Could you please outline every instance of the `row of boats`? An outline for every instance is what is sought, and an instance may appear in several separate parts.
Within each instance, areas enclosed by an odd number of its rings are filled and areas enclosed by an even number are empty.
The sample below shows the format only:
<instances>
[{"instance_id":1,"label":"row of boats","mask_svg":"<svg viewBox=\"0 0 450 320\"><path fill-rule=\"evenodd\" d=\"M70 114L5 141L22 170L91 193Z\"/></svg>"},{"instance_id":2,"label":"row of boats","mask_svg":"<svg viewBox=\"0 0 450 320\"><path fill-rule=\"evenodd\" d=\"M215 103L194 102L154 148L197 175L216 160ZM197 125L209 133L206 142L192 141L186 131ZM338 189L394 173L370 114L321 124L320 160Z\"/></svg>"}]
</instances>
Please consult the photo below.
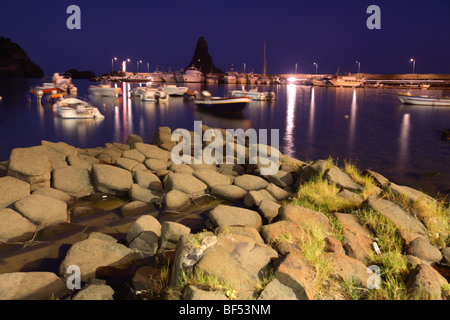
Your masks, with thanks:
<instances>
[{"instance_id":1,"label":"row of boats","mask_svg":"<svg viewBox=\"0 0 450 320\"><path fill-rule=\"evenodd\" d=\"M260 84L269 84L280 83L279 77L271 78L264 76L257 77L253 72L249 73L238 73L232 68L225 74L219 77L217 74L209 73L205 75L199 70L193 66L192 66L184 70L177 72L166 72L156 71L152 73L137 73L139 74L127 73L122 76L112 76L100 78L96 80L121 81L145 81L173 83L198 83L217 84L221 82L228 84L249 84L253 85Z\"/></svg>"}]
</instances>

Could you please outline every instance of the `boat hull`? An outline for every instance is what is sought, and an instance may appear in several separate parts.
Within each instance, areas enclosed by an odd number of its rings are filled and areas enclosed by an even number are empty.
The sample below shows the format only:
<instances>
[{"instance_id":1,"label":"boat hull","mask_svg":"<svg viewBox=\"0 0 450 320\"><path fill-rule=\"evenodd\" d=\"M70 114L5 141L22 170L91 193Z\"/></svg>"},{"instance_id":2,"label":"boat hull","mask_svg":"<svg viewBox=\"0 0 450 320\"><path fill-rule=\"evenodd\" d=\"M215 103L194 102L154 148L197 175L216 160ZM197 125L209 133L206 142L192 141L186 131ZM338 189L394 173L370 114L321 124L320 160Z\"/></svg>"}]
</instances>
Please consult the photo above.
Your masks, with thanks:
<instances>
[{"instance_id":1,"label":"boat hull","mask_svg":"<svg viewBox=\"0 0 450 320\"><path fill-rule=\"evenodd\" d=\"M122 94L122 89L120 88L112 88L114 87L109 88L95 87L90 87L89 90L89 94L96 96L103 96L112 97L116 97Z\"/></svg>"},{"instance_id":2,"label":"boat hull","mask_svg":"<svg viewBox=\"0 0 450 320\"><path fill-rule=\"evenodd\" d=\"M219 112L230 113L242 112L247 106L251 102L251 98L213 98L211 99L196 99L195 104L201 109L205 110Z\"/></svg>"},{"instance_id":3,"label":"boat hull","mask_svg":"<svg viewBox=\"0 0 450 320\"><path fill-rule=\"evenodd\" d=\"M450 98L437 98L433 97L417 96L405 95L399 94L397 95L401 102L405 104L423 105L432 106L450 106Z\"/></svg>"}]
</instances>

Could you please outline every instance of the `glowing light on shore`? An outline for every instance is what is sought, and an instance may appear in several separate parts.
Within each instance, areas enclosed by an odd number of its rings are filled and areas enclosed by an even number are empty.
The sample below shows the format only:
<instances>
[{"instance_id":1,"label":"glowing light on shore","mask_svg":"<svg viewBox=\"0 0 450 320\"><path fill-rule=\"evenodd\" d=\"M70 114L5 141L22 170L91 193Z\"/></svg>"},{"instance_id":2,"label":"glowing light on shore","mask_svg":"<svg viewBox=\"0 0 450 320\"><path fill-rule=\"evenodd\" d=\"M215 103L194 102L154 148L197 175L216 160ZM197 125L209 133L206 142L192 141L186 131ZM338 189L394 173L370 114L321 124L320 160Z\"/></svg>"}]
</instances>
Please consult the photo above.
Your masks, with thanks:
<instances>
[{"instance_id":1,"label":"glowing light on shore","mask_svg":"<svg viewBox=\"0 0 450 320\"><path fill-rule=\"evenodd\" d=\"M295 115L296 93L296 86L293 84L287 84L287 102L286 125L286 133L284 138L285 142L285 153L290 156L294 156L295 152L294 141L294 127L295 127L294 123Z\"/></svg>"},{"instance_id":2,"label":"glowing light on shore","mask_svg":"<svg viewBox=\"0 0 450 320\"><path fill-rule=\"evenodd\" d=\"M295 77L291 77L286 80L291 83L296 81L297 79Z\"/></svg>"}]
</instances>

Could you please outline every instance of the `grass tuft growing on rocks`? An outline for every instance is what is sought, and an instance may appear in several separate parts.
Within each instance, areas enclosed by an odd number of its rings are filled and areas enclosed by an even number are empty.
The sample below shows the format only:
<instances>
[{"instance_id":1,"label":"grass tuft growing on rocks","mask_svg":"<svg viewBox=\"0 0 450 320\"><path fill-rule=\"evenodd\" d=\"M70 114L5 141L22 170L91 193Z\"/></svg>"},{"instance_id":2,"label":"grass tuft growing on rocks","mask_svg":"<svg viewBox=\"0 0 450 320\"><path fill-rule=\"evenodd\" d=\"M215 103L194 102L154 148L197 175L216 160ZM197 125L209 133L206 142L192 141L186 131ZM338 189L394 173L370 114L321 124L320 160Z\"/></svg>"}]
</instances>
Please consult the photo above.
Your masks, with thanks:
<instances>
[{"instance_id":1,"label":"grass tuft growing on rocks","mask_svg":"<svg viewBox=\"0 0 450 320\"><path fill-rule=\"evenodd\" d=\"M402 300L406 299L406 289L404 279L410 271L405 257L402 253L404 245L403 239L399 236L397 227L390 221L376 211L369 208L364 208L352 211L375 235L373 240L376 240L382 254L378 254L373 251L370 254L368 265L376 265L380 267L382 280L380 289L368 291L367 299L380 300Z\"/></svg>"},{"instance_id":2,"label":"grass tuft growing on rocks","mask_svg":"<svg viewBox=\"0 0 450 320\"><path fill-rule=\"evenodd\" d=\"M387 199L399 205L418 217L424 224L427 228L430 243L439 247L440 248L446 247L450 245L450 203L446 203L446 200L436 201L431 201L424 195L412 201L404 194L394 194L388 187L384 194L387 198Z\"/></svg>"},{"instance_id":3,"label":"grass tuft growing on rocks","mask_svg":"<svg viewBox=\"0 0 450 320\"><path fill-rule=\"evenodd\" d=\"M179 283L180 287L184 289L186 286L191 285L199 286L205 290L216 291L220 291L224 293L228 298L234 300L239 299L238 293L232 286L225 282L215 275L206 273L202 270L194 270L191 274L182 269L181 275L179 279Z\"/></svg>"},{"instance_id":4,"label":"grass tuft growing on rocks","mask_svg":"<svg viewBox=\"0 0 450 320\"><path fill-rule=\"evenodd\" d=\"M307 208L325 213L340 212L346 211L354 205L351 201L338 196L337 195L340 190L340 188L333 184L322 178L318 177L307 182L301 185L300 186L294 199L293 198L293 203L303 206Z\"/></svg>"}]
</instances>

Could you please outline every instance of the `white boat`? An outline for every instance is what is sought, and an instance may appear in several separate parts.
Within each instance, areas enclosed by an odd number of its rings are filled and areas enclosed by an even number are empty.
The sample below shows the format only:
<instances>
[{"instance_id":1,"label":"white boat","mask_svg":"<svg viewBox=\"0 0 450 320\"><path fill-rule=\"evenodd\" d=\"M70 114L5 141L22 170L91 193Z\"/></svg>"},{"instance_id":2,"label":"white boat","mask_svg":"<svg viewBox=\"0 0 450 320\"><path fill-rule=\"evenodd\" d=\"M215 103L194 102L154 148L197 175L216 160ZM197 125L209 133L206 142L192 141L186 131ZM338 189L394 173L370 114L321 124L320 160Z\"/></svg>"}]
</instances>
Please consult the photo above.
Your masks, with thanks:
<instances>
[{"instance_id":1,"label":"white boat","mask_svg":"<svg viewBox=\"0 0 450 320\"><path fill-rule=\"evenodd\" d=\"M218 82L218 77L215 75L211 73L209 73L205 78L205 82L209 84L217 84Z\"/></svg>"},{"instance_id":2,"label":"white boat","mask_svg":"<svg viewBox=\"0 0 450 320\"><path fill-rule=\"evenodd\" d=\"M170 72L169 73L165 73L161 74L162 79L166 82L176 82L176 77L174 73Z\"/></svg>"},{"instance_id":3,"label":"white boat","mask_svg":"<svg viewBox=\"0 0 450 320\"><path fill-rule=\"evenodd\" d=\"M311 82L313 86L326 87L332 86L334 85L329 82L329 79L311 79Z\"/></svg>"},{"instance_id":4,"label":"white boat","mask_svg":"<svg viewBox=\"0 0 450 320\"><path fill-rule=\"evenodd\" d=\"M235 90L229 91L229 96L232 97L247 97L252 99L253 100L262 101L271 100L275 99L275 93L273 92L260 92L259 93L258 88L252 88L252 89L248 91L242 90Z\"/></svg>"},{"instance_id":5,"label":"white boat","mask_svg":"<svg viewBox=\"0 0 450 320\"><path fill-rule=\"evenodd\" d=\"M140 98L142 101L153 102L161 102L168 101L169 99L169 94L162 88L147 87L143 87L141 88L146 88L141 91Z\"/></svg>"},{"instance_id":6,"label":"white boat","mask_svg":"<svg viewBox=\"0 0 450 320\"><path fill-rule=\"evenodd\" d=\"M248 76L248 83L251 84L256 84L258 79L259 78L252 73L251 72Z\"/></svg>"},{"instance_id":7,"label":"white boat","mask_svg":"<svg viewBox=\"0 0 450 320\"><path fill-rule=\"evenodd\" d=\"M234 69L233 64L230 69L231 70L227 72L224 77L224 82L228 84L236 84L237 82L238 73L234 71Z\"/></svg>"},{"instance_id":8,"label":"white boat","mask_svg":"<svg viewBox=\"0 0 450 320\"><path fill-rule=\"evenodd\" d=\"M146 87L142 87L142 88L140 92L140 99L143 101L155 102L157 101L157 97L156 94L158 91L158 89L156 88Z\"/></svg>"},{"instance_id":9,"label":"white boat","mask_svg":"<svg viewBox=\"0 0 450 320\"><path fill-rule=\"evenodd\" d=\"M212 97L208 91L202 91L201 95L195 98L194 102L196 106L204 110L216 112L223 112L227 113L232 112L240 112L252 101L251 98L245 97Z\"/></svg>"},{"instance_id":10,"label":"white boat","mask_svg":"<svg viewBox=\"0 0 450 320\"><path fill-rule=\"evenodd\" d=\"M246 84L247 82L247 78L245 74L240 74L237 76L236 83L241 84Z\"/></svg>"},{"instance_id":11,"label":"white boat","mask_svg":"<svg viewBox=\"0 0 450 320\"><path fill-rule=\"evenodd\" d=\"M193 65L186 70L185 71L183 75L183 82L188 83L202 83L204 80L203 74L196 68Z\"/></svg>"},{"instance_id":12,"label":"white boat","mask_svg":"<svg viewBox=\"0 0 450 320\"><path fill-rule=\"evenodd\" d=\"M163 73L160 71L156 70L155 72L151 73L148 75L148 79L154 82L164 82L165 80L163 78Z\"/></svg>"},{"instance_id":13,"label":"white boat","mask_svg":"<svg viewBox=\"0 0 450 320\"><path fill-rule=\"evenodd\" d=\"M160 87L163 90L169 94L167 95L174 96L181 96L186 92L188 91L188 87L183 86L171 85L164 85Z\"/></svg>"},{"instance_id":14,"label":"white boat","mask_svg":"<svg viewBox=\"0 0 450 320\"><path fill-rule=\"evenodd\" d=\"M397 96L403 104L409 104L422 105L437 106L450 106L450 97L441 97L419 96L414 96L410 94L409 94L399 93L401 94L397 94Z\"/></svg>"},{"instance_id":15,"label":"white boat","mask_svg":"<svg viewBox=\"0 0 450 320\"><path fill-rule=\"evenodd\" d=\"M97 96L103 96L116 97L122 94L122 89L118 87L113 87L109 84L101 84L99 85L94 85L90 86L88 90L89 94Z\"/></svg>"},{"instance_id":16,"label":"white boat","mask_svg":"<svg viewBox=\"0 0 450 320\"><path fill-rule=\"evenodd\" d=\"M54 109L61 118L66 119L91 119L95 118L102 119L105 117L99 112L98 108L92 106L89 102L75 98L67 98L65 99L61 99L54 105Z\"/></svg>"},{"instance_id":17,"label":"white boat","mask_svg":"<svg viewBox=\"0 0 450 320\"><path fill-rule=\"evenodd\" d=\"M364 79L351 76L339 76L337 77L329 80L334 86L341 87L354 87L363 86L364 84Z\"/></svg>"},{"instance_id":18,"label":"white boat","mask_svg":"<svg viewBox=\"0 0 450 320\"><path fill-rule=\"evenodd\" d=\"M270 79L266 77L259 77L257 80L257 84L270 84Z\"/></svg>"},{"instance_id":19,"label":"white boat","mask_svg":"<svg viewBox=\"0 0 450 320\"><path fill-rule=\"evenodd\" d=\"M62 76L58 73L54 73L52 78L53 84L54 82L55 87L61 89L66 92L70 95L76 95L77 93L77 87L73 85L72 80L72 79L69 75L65 74Z\"/></svg>"}]
</instances>

